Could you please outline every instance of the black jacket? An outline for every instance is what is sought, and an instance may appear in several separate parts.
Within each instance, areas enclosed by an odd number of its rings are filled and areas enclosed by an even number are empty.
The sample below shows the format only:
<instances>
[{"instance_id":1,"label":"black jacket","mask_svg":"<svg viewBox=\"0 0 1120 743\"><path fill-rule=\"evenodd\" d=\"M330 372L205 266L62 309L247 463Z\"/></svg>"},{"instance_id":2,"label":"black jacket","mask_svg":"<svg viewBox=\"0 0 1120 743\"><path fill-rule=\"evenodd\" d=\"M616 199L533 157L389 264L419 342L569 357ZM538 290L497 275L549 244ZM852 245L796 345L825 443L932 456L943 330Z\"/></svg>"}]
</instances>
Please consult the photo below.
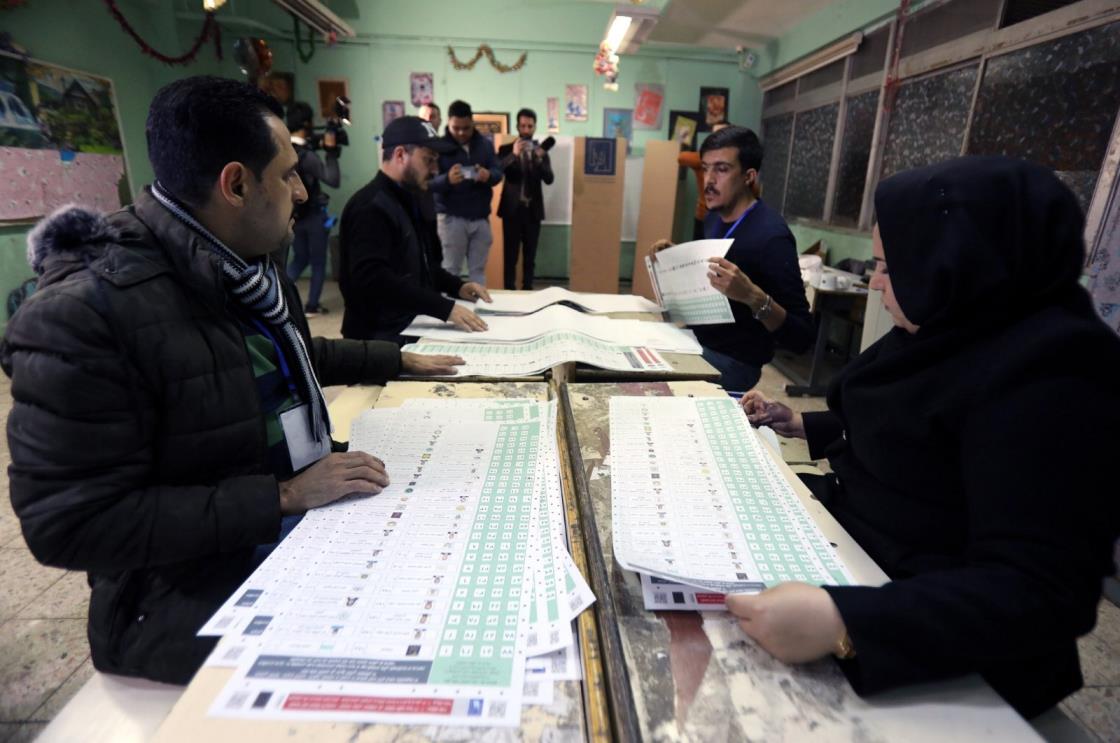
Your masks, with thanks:
<instances>
[{"instance_id":1,"label":"black jacket","mask_svg":"<svg viewBox=\"0 0 1120 743\"><path fill-rule=\"evenodd\" d=\"M497 161L492 141L475 130L465 149L447 132L443 138L455 148L450 154L439 154L439 174L430 181L429 188L434 198L437 213L473 220L488 218L490 214L493 187L499 184L503 177L502 167ZM455 164L466 166L470 165L485 167L490 173L489 180L485 183L467 179L454 186L450 182L448 173Z\"/></svg>"},{"instance_id":2,"label":"black jacket","mask_svg":"<svg viewBox=\"0 0 1120 743\"><path fill-rule=\"evenodd\" d=\"M442 248L434 223L421 218L418 199L380 171L375 178L351 197L343 211L340 229L340 252L341 258L340 287L345 303L341 334L347 338L393 340L420 313L446 320L455 303L440 293L458 296L463 281L441 268Z\"/></svg>"},{"instance_id":3,"label":"black jacket","mask_svg":"<svg viewBox=\"0 0 1120 743\"><path fill-rule=\"evenodd\" d=\"M977 671L1024 716L1034 717L1082 685L1075 639L1094 627L1102 577L1113 573L1112 546L1120 529L1118 498L1099 468L1120 452L1120 400L1115 377L1120 364L1120 341L1097 317L1078 279L1083 259L1082 220L1075 197L1047 169L1003 158L966 158L893 176L878 187L876 207L895 302L919 329L915 335L897 327L853 362L831 386L828 413L803 415L812 456L827 455L840 483L822 498L832 514L893 580L882 587L828 588L850 633L857 656L841 664L857 692L865 693Z\"/></svg>"},{"instance_id":4,"label":"black jacket","mask_svg":"<svg viewBox=\"0 0 1120 743\"><path fill-rule=\"evenodd\" d=\"M544 217L542 184L552 185L554 177L548 152L543 152L540 159L531 161L528 168L524 168L521 158L513 154L513 143L507 143L498 148L498 160L503 169L504 185L499 201L498 216L505 219L515 216L521 204L521 192L524 187L531 218L536 221L542 221Z\"/></svg>"},{"instance_id":5,"label":"black jacket","mask_svg":"<svg viewBox=\"0 0 1120 743\"><path fill-rule=\"evenodd\" d=\"M194 637L196 631L249 574L254 546L276 541L280 522L278 482L269 471L265 429L249 354L223 284L217 257L145 191L133 206L107 217L70 206L43 221L29 237L33 264L40 276L40 288L10 320L0 353L4 370L12 379L13 408L8 421L10 496L32 554L43 564L88 572L92 588L88 626L93 663L99 670L185 684L212 649L213 640ZM390 345L310 338L293 286L284 281L288 305L311 351L321 383L381 382L399 372L399 351Z\"/></svg>"}]
</instances>

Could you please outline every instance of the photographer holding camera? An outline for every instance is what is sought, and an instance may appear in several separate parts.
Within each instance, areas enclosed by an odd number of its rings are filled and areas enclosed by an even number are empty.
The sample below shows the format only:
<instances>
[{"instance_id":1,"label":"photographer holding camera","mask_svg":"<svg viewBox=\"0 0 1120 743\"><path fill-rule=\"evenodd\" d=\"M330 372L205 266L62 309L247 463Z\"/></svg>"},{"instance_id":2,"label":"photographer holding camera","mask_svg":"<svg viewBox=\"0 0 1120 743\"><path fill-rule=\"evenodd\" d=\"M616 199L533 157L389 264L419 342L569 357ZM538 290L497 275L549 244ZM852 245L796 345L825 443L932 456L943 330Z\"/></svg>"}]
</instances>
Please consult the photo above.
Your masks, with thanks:
<instances>
[{"instance_id":1,"label":"photographer holding camera","mask_svg":"<svg viewBox=\"0 0 1120 743\"><path fill-rule=\"evenodd\" d=\"M548 152L556 142L551 136L539 144L533 139L537 118L533 109L523 108L517 113L517 127L519 138L513 143L502 145L498 152L499 162L503 168L506 184L501 195L497 216L503 219L504 265L503 269L504 289L515 289L516 267L519 251L522 256L522 290L533 289L535 257L544 216L542 184L551 185L554 179Z\"/></svg>"},{"instance_id":2,"label":"photographer holding camera","mask_svg":"<svg viewBox=\"0 0 1120 743\"><path fill-rule=\"evenodd\" d=\"M492 188L502 180L502 170L496 158L493 143L475 129L471 107L464 101L456 100L449 106L447 133L443 139L450 153L439 155L439 175L432 179L430 186L435 198L439 236L443 246L443 268L455 276L459 276L465 258L468 265L469 281L485 286L485 271L492 238L489 220Z\"/></svg>"},{"instance_id":3,"label":"photographer holding camera","mask_svg":"<svg viewBox=\"0 0 1120 743\"><path fill-rule=\"evenodd\" d=\"M312 126L313 113L309 104L295 101L289 108L287 118L292 144L298 156L297 171L308 194L307 201L296 206L293 215L295 219L292 262L287 266L287 275L294 283L310 263L311 269L310 287L305 305L305 313L311 316L329 311L319 303L324 282L329 230L326 211L329 196L322 192L322 183L336 189L340 183L340 170L339 166L340 144L336 128L329 126L323 134L315 137ZM325 163L314 150L322 146L326 155Z\"/></svg>"}]
</instances>

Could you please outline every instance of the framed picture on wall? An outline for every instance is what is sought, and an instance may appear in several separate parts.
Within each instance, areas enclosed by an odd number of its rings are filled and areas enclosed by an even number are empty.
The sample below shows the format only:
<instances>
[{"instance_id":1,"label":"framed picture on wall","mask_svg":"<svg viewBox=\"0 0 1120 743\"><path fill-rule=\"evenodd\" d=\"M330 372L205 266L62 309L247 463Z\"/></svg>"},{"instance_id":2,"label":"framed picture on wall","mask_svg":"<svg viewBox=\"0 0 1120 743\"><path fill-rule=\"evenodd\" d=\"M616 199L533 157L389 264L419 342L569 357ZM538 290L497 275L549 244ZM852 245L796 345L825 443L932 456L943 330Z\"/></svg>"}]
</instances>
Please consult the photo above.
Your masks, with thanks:
<instances>
[{"instance_id":1,"label":"framed picture on wall","mask_svg":"<svg viewBox=\"0 0 1120 743\"><path fill-rule=\"evenodd\" d=\"M570 121L588 121L588 86L579 84L565 84L565 120Z\"/></svg>"},{"instance_id":2,"label":"framed picture on wall","mask_svg":"<svg viewBox=\"0 0 1120 743\"><path fill-rule=\"evenodd\" d=\"M725 88L703 87L700 90L699 110L699 131L710 131L713 125L726 121L727 114L729 107L729 90Z\"/></svg>"},{"instance_id":3,"label":"framed picture on wall","mask_svg":"<svg viewBox=\"0 0 1120 743\"><path fill-rule=\"evenodd\" d=\"M684 111L672 110L669 117L669 139L678 141L683 149L694 150L696 145L696 136L698 128L698 114L693 111Z\"/></svg>"},{"instance_id":4,"label":"framed picture on wall","mask_svg":"<svg viewBox=\"0 0 1120 743\"><path fill-rule=\"evenodd\" d=\"M629 153L631 147L633 123L633 110L625 108L604 108L603 137L608 138L614 138L621 137L627 140L627 152Z\"/></svg>"},{"instance_id":5,"label":"framed picture on wall","mask_svg":"<svg viewBox=\"0 0 1120 743\"><path fill-rule=\"evenodd\" d=\"M317 80L319 114L324 120L334 116L334 103L340 97L349 97L348 88L348 80L344 78L323 78Z\"/></svg>"},{"instance_id":6,"label":"framed picture on wall","mask_svg":"<svg viewBox=\"0 0 1120 743\"><path fill-rule=\"evenodd\" d=\"M473 119L476 130L493 142L495 134L504 134L509 133L509 113L495 112L473 112Z\"/></svg>"},{"instance_id":7,"label":"framed picture on wall","mask_svg":"<svg viewBox=\"0 0 1120 743\"><path fill-rule=\"evenodd\" d=\"M388 126L392 121L405 115L405 106L403 101L383 101L382 106L383 124L383 128Z\"/></svg>"}]
</instances>

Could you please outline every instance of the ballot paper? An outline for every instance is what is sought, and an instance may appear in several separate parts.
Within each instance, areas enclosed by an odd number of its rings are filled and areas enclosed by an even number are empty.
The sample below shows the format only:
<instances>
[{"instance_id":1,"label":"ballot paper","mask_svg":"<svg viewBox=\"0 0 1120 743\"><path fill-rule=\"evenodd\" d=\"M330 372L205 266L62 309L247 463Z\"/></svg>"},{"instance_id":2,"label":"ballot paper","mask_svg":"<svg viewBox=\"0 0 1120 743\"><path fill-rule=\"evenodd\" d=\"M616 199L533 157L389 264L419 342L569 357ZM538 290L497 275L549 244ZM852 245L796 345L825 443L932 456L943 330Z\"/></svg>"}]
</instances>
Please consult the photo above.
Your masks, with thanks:
<instances>
[{"instance_id":1,"label":"ballot paper","mask_svg":"<svg viewBox=\"0 0 1120 743\"><path fill-rule=\"evenodd\" d=\"M491 294L492 302L479 301L473 308L476 312L490 314L531 314L556 303L566 303L581 311L592 314L603 314L619 312L641 312L660 313L661 307L642 296L593 293L577 293L561 287L550 287L542 290L530 292L495 292Z\"/></svg>"},{"instance_id":2,"label":"ballot paper","mask_svg":"<svg viewBox=\"0 0 1120 743\"><path fill-rule=\"evenodd\" d=\"M847 585L853 579L784 477L769 450L750 427L736 403L729 398L611 397L610 406L612 529L614 554L622 568L717 593L755 592L784 581L800 581L816 584Z\"/></svg>"},{"instance_id":3,"label":"ballot paper","mask_svg":"<svg viewBox=\"0 0 1120 743\"><path fill-rule=\"evenodd\" d=\"M570 608L586 599L578 585L571 585L559 480L555 402L490 400L408 400L402 407L366 411L353 425L350 448L375 453L384 460L394 482L376 497L354 497L311 511L199 633L224 635L208 665L236 665L235 674L211 706L211 715L268 719L309 719L452 725L518 725L521 704L550 702L553 691L546 679L527 676L529 656L574 648Z\"/></svg>"},{"instance_id":4,"label":"ballot paper","mask_svg":"<svg viewBox=\"0 0 1120 743\"><path fill-rule=\"evenodd\" d=\"M520 342L538 338L553 332L563 331L579 333L607 343L628 346L644 346L663 352L698 354L703 352L693 333L667 323L629 319L617 319L586 314L562 305L552 305L528 316L486 315L488 330L474 332L462 330L445 321L428 316L417 316L401 335L412 337L472 343Z\"/></svg>"},{"instance_id":5,"label":"ballot paper","mask_svg":"<svg viewBox=\"0 0 1120 743\"><path fill-rule=\"evenodd\" d=\"M549 404L527 401L510 405L493 404L467 419L450 406L368 411L353 424L351 449L376 452L396 479L379 496L356 498L312 511L235 595L234 603L251 603L256 610L248 622L235 615L227 628L261 635L261 645L242 658L232 678L211 706L212 715L257 718L516 726L520 719L534 572L543 563L532 553L534 510L541 501L540 456L549 446Z\"/></svg>"},{"instance_id":6,"label":"ballot paper","mask_svg":"<svg viewBox=\"0 0 1120 743\"><path fill-rule=\"evenodd\" d=\"M608 343L583 334L569 331L555 331L530 340L511 343L437 343L411 344L403 347L402 351L428 355L449 354L460 356L467 363L456 367L456 377L483 376L490 377L513 376L526 376L540 373L560 364L576 362L612 370L632 372L661 372L672 371L672 367L655 349L644 346L626 346Z\"/></svg>"},{"instance_id":7,"label":"ballot paper","mask_svg":"<svg viewBox=\"0 0 1120 743\"><path fill-rule=\"evenodd\" d=\"M734 322L729 299L712 286L708 277L711 265L708 258L725 256L733 241L729 239L705 239L681 244L662 250L647 258L647 268L658 300L669 315L670 320L692 326L728 323Z\"/></svg>"}]
</instances>

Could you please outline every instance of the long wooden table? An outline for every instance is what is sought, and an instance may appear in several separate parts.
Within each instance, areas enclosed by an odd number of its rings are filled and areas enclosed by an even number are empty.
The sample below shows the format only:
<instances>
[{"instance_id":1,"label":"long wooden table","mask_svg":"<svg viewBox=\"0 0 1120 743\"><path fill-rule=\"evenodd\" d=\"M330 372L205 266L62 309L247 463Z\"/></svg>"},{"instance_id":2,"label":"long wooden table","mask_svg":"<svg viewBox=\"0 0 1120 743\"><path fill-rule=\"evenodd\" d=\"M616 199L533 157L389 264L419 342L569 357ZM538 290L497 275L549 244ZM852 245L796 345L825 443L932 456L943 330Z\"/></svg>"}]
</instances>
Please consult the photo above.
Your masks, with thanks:
<instances>
[{"instance_id":1,"label":"long wooden table","mask_svg":"<svg viewBox=\"0 0 1120 743\"><path fill-rule=\"evenodd\" d=\"M719 396L725 393L714 385L700 382L638 383L619 384L567 384L560 391L562 414L589 558L591 586L595 592L601 651L609 689L615 738L624 741L858 740L863 741L1025 741L1038 739L1032 728L977 676L943 683L918 686L866 699L857 696L832 660L787 667L750 641L727 612L645 611L639 577L616 564L612 551L611 526L609 397L617 395L660 395ZM859 583L875 586L887 581L884 574L782 462L784 474Z\"/></svg>"},{"instance_id":2,"label":"long wooden table","mask_svg":"<svg viewBox=\"0 0 1120 743\"><path fill-rule=\"evenodd\" d=\"M227 741L241 743L262 743L274 741L313 741L317 743L389 741L478 741L513 742L605 740L609 732L605 700L595 689L603 686L596 669L597 647L593 612L584 611L579 624L586 678L592 679L591 685L578 681L556 682L553 704L525 708L520 729L429 726L410 727L384 724L260 721L207 717L208 707L233 674L231 668L205 667L198 672L153 739L159 743L220 743ZM407 398L497 398L522 397L542 400L550 398L550 387L541 383L511 382L478 384L434 382L394 382L384 387L355 387L346 389L329 407L336 428L335 439L347 440L352 419L369 407L397 407ZM578 566L583 553L573 549Z\"/></svg>"}]
</instances>

